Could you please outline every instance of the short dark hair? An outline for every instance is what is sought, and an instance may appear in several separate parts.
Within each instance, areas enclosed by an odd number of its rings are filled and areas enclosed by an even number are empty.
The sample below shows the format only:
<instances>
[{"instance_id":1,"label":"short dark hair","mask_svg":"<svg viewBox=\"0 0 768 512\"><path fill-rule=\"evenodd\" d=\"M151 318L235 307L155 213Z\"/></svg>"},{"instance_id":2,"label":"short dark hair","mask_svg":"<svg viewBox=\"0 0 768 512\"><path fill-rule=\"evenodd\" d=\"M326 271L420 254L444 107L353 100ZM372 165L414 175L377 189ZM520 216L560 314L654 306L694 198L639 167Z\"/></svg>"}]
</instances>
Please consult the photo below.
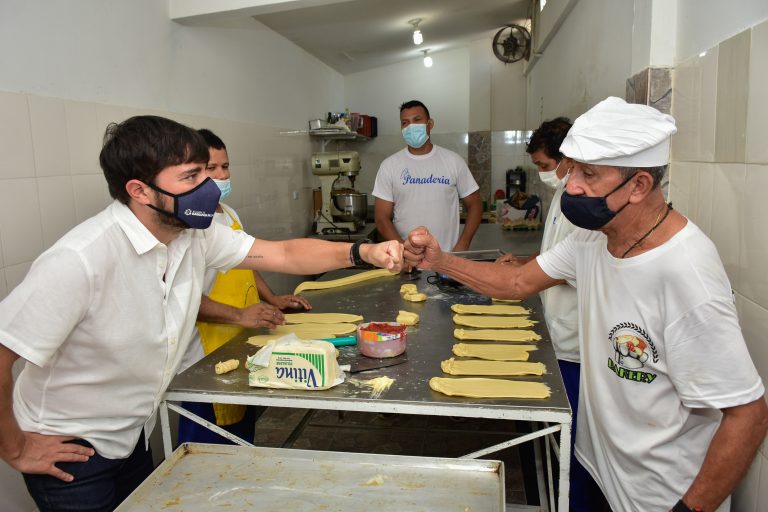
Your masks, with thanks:
<instances>
[{"instance_id":1,"label":"short dark hair","mask_svg":"<svg viewBox=\"0 0 768 512\"><path fill-rule=\"evenodd\" d=\"M526 147L526 153L532 154L537 151L543 151L546 156L559 162L564 156L559 149L563 141L572 125L571 121L565 117L558 117L551 120L545 121L533 133Z\"/></svg>"},{"instance_id":2,"label":"short dark hair","mask_svg":"<svg viewBox=\"0 0 768 512\"><path fill-rule=\"evenodd\" d=\"M419 107L423 108L426 114L428 119L432 119L431 118L428 108L420 101L416 100L411 100L401 104L400 108L400 112L406 109Z\"/></svg>"},{"instance_id":3,"label":"short dark hair","mask_svg":"<svg viewBox=\"0 0 768 512\"><path fill-rule=\"evenodd\" d=\"M204 128L197 131L203 137L207 144L209 148L213 148L219 150L226 150L226 146L221 138L220 138L210 130Z\"/></svg>"},{"instance_id":4,"label":"short dark hair","mask_svg":"<svg viewBox=\"0 0 768 512\"><path fill-rule=\"evenodd\" d=\"M617 167L623 180L627 180L628 179L639 171L645 171L652 175L653 183L653 187L654 189L659 186L669 164L664 164L666 165L651 167Z\"/></svg>"},{"instance_id":5,"label":"short dark hair","mask_svg":"<svg viewBox=\"0 0 768 512\"><path fill-rule=\"evenodd\" d=\"M120 123L112 123L107 126L99 161L107 181L110 195L124 204L128 204L129 196L125 188L126 182L136 179L148 184L152 184L158 173L167 167L187 163L207 163L209 156L208 146L203 138L196 130L166 118L155 116L134 116Z\"/></svg>"}]
</instances>

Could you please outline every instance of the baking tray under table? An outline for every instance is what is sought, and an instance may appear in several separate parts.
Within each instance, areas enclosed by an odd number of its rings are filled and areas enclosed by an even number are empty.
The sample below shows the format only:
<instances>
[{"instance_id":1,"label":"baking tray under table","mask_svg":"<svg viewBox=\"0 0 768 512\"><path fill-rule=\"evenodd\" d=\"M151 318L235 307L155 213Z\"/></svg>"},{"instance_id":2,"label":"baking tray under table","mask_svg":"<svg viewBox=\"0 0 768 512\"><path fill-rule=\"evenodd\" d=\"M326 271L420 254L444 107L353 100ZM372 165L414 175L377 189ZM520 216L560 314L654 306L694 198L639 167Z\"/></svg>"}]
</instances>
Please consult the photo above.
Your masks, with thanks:
<instances>
[{"instance_id":1,"label":"baking tray under table","mask_svg":"<svg viewBox=\"0 0 768 512\"><path fill-rule=\"evenodd\" d=\"M230 511L278 510L303 511L381 511L385 510L458 512L473 511L503 511L505 502L503 463L498 461L438 458L300 450L189 443L179 446L119 507L117 511L205 511L222 509Z\"/></svg>"}]
</instances>

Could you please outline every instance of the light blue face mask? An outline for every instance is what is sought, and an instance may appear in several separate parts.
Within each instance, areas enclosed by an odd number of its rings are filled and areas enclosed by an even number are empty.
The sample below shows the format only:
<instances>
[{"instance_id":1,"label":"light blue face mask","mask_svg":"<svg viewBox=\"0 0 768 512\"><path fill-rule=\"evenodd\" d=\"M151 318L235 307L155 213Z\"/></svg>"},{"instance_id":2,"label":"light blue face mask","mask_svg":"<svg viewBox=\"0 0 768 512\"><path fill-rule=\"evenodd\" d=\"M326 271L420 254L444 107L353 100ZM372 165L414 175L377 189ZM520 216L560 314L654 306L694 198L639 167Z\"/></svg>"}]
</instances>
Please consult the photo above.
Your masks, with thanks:
<instances>
[{"instance_id":1,"label":"light blue face mask","mask_svg":"<svg viewBox=\"0 0 768 512\"><path fill-rule=\"evenodd\" d=\"M213 179L214 182L218 187L221 193L220 199L223 200L231 194L231 183L230 179L222 180Z\"/></svg>"},{"instance_id":2,"label":"light blue face mask","mask_svg":"<svg viewBox=\"0 0 768 512\"><path fill-rule=\"evenodd\" d=\"M408 146L416 149L420 148L425 144L429 137L427 133L426 124L411 124L402 130L403 137Z\"/></svg>"}]
</instances>

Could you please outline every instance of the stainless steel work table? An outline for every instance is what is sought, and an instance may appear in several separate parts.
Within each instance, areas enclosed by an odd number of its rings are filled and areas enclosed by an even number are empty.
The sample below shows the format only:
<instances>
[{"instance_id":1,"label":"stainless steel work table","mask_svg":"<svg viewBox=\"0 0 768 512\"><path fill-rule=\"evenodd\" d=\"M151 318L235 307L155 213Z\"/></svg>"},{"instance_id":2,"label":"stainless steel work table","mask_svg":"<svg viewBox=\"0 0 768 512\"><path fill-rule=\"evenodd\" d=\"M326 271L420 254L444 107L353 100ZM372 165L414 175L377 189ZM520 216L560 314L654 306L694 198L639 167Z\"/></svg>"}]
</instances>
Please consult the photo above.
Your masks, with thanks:
<instances>
[{"instance_id":1,"label":"stainless steel work table","mask_svg":"<svg viewBox=\"0 0 768 512\"><path fill-rule=\"evenodd\" d=\"M551 389L551 397L545 400L473 399L447 396L433 391L428 386L429 378L442 375L439 362L452 356L454 326L450 305L457 303L489 304L491 300L464 287L430 284L427 278L434 272L424 271L416 279L409 281L409 275L385 277L334 289L304 292L317 312L344 312L361 314L367 321L392 321L400 309L419 313L421 320L418 326L409 328L406 363L352 375L356 379L365 380L384 375L396 381L378 398L371 398L371 389L346 382L328 390L316 391L254 388L248 387L248 373L243 364L246 356L256 352L258 348L245 343L248 337L265 331L247 330L172 380L160 409L166 457L172 452L168 408L193 419L230 438L228 433L170 402L184 401L230 403L282 407L502 419L544 422L544 428L483 450L468 454L462 458L475 458L546 435L551 442L553 433L559 431L559 476L558 510L567 510L571 412L537 295L522 302L533 311L532 318L539 322L534 329L544 338L537 343L538 349L531 353L531 361L543 362L549 372L542 377L527 377L546 383ZM423 304L403 301L399 293L400 286L407 282L413 283L429 297ZM225 375L215 375L215 363L235 357L241 361L240 368ZM340 278L358 271L345 270L327 273L322 280ZM341 347L342 359L356 352L356 347ZM549 475L550 502L554 500L551 469ZM548 455L552 442L543 444ZM239 444L251 445L239 439Z\"/></svg>"}]
</instances>

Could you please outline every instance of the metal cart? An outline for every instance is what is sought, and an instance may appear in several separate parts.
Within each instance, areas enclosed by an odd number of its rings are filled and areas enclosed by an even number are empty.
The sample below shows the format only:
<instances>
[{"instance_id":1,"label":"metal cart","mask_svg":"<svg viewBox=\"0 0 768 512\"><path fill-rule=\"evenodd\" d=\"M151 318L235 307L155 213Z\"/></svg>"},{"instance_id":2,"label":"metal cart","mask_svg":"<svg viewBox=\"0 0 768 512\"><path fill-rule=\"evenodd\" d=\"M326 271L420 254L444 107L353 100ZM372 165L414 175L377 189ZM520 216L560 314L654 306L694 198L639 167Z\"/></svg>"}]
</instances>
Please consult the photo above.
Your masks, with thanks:
<instances>
[{"instance_id":1,"label":"metal cart","mask_svg":"<svg viewBox=\"0 0 768 512\"><path fill-rule=\"evenodd\" d=\"M532 432L466 455L461 458L473 459L538 438L545 438L544 448L546 459L559 458L558 499L554 495L552 464L546 464L549 501L552 507L562 511L568 510L571 412L554 351L544 321L538 296L529 298L522 304L533 310L531 317L539 322L534 329L544 338L537 342L538 350L531 353L531 360L543 362L548 372L544 376L525 378L546 383L552 390L550 398L544 400L478 399L451 397L432 391L428 384L429 378L442 375L439 362L450 357L454 338L451 305L457 303L489 304L491 300L462 286L457 286L430 279L435 274L425 270L419 275L386 277L334 289L305 292L317 312L349 312L363 315L366 321L393 320L400 309L416 312L422 317L420 323L408 332L407 362L367 372L357 378L372 378L384 375L395 380L390 389L377 398L372 397L370 388L357 386L348 381L328 390L314 391L254 388L248 387L248 372L242 367L225 375L216 375L213 368L217 362L233 358L244 359L258 350L245 342L249 336L267 331L247 330L178 376L171 382L160 411L166 457L172 452L168 410L173 410L196 421L229 438L231 434L179 407L180 401L229 403L281 407L430 415L528 421L535 426ZM402 300L398 288L410 281L429 297L425 303L412 303ZM333 279L349 275L350 271L333 271L322 278ZM233 438L240 445L253 446L243 440ZM554 432L560 432L558 444L554 440Z\"/></svg>"}]
</instances>

